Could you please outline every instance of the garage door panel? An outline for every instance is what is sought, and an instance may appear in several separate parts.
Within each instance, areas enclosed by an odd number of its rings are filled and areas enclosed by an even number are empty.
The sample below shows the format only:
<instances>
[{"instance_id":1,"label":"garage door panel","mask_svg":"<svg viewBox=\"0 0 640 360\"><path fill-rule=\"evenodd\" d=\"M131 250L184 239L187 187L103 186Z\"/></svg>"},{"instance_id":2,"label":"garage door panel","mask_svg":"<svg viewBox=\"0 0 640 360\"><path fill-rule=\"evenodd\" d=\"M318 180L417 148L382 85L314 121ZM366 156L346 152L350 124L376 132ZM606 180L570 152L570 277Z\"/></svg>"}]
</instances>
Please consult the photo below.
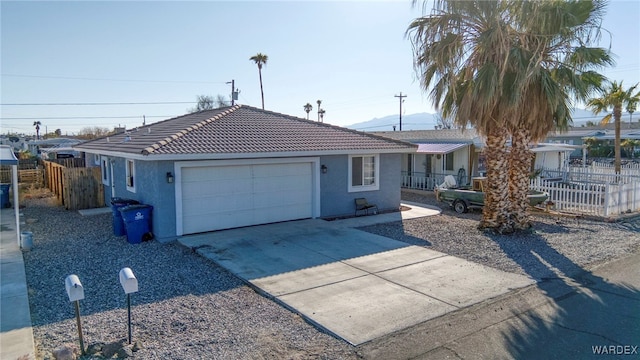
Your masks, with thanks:
<instances>
[{"instance_id":1,"label":"garage door panel","mask_svg":"<svg viewBox=\"0 0 640 360\"><path fill-rule=\"evenodd\" d=\"M313 197L312 175L313 171L312 163L278 163L272 164L238 165L182 168L182 221L184 234L201 232L312 217Z\"/></svg>"},{"instance_id":2,"label":"garage door panel","mask_svg":"<svg viewBox=\"0 0 640 360\"><path fill-rule=\"evenodd\" d=\"M190 233L194 233L212 231L212 228L216 228L220 229L225 228L239 227L251 225L249 222L252 218L253 210L248 210L244 211L240 211L233 213L229 212L223 213L217 213L209 215L203 214L198 216L186 217L184 220L183 225L185 229L190 229Z\"/></svg>"},{"instance_id":3,"label":"garage door panel","mask_svg":"<svg viewBox=\"0 0 640 360\"><path fill-rule=\"evenodd\" d=\"M228 166L224 167L195 167L183 168L183 175L187 182L191 181L195 182L202 181L215 181L228 179L232 180L250 177L252 170L250 166Z\"/></svg>"},{"instance_id":4,"label":"garage door panel","mask_svg":"<svg viewBox=\"0 0 640 360\"><path fill-rule=\"evenodd\" d=\"M206 214L210 214L239 211L248 210L253 208L253 201L250 195L246 195L242 196L238 195L221 195L217 196L201 197L189 200L191 205L187 206L183 206L183 216L196 216L201 213Z\"/></svg>"}]
</instances>

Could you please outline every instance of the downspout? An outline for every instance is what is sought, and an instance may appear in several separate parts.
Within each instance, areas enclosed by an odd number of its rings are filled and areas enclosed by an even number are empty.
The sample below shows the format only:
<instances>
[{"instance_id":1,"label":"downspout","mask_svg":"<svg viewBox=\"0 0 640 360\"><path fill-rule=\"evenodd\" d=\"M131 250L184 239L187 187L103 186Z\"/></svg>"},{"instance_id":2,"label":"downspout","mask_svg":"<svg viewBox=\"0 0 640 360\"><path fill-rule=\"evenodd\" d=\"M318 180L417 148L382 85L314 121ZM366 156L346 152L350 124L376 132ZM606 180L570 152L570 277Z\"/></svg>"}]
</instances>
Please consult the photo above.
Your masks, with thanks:
<instances>
[{"instance_id":1,"label":"downspout","mask_svg":"<svg viewBox=\"0 0 640 360\"><path fill-rule=\"evenodd\" d=\"M467 177L467 184L470 184L472 176L473 176L474 170L473 163L474 165L474 159L473 157L475 149L473 144L470 144L468 148L468 165L469 171Z\"/></svg>"},{"instance_id":2,"label":"downspout","mask_svg":"<svg viewBox=\"0 0 640 360\"><path fill-rule=\"evenodd\" d=\"M18 246L20 246L21 236L20 226L19 207L19 198L18 169L18 165L12 165L12 182L13 180L14 206L15 216L17 236Z\"/></svg>"}]
</instances>

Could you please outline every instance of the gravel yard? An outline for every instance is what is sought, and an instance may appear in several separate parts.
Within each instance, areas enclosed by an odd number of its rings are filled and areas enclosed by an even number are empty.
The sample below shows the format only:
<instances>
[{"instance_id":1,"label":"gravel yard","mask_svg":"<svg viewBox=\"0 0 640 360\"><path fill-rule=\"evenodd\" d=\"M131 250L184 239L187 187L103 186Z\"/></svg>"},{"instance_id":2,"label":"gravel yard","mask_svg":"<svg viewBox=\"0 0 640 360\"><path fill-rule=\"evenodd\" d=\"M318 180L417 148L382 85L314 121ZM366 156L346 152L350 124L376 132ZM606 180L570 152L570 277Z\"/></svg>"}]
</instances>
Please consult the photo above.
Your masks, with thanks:
<instances>
[{"instance_id":1,"label":"gravel yard","mask_svg":"<svg viewBox=\"0 0 640 360\"><path fill-rule=\"evenodd\" d=\"M66 344L78 347L78 337L73 304L69 302L65 292L64 280L69 273L78 275L85 289L85 299L80 302L85 346L104 344L101 355L109 356L119 348L118 344L127 338L126 298L118 280L118 271L124 267L130 267L138 278L140 291L132 295L133 341L139 343L142 349L133 353L137 359L356 359L355 349L346 343L319 331L296 315L254 291L225 270L178 244L162 244L152 241L130 246L125 238L112 236L111 213L86 217L59 207L28 206L23 210L28 223L22 229L34 232L34 249L24 255L36 351L39 359L53 359L52 352ZM97 354L86 358L102 358Z\"/></svg>"},{"instance_id":2,"label":"gravel yard","mask_svg":"<svg viewBox=\"0 0 640 360\"><path fill-rule=\"evenodd\" d=\"M111 214L88 216L47 205L45 199L26 202L24 230L33 231L34 249L24 254L34 335L39 359L53 359L52 351L66 344L78 346L74 309L64 292L64 278L70 274L78 275L85 289L85 298L80 304L86 345L103 351L85 358L103 358L99 355L111 356L127 336L126 298L118 280L118 270L129 266L138 278L140 291L132 295L133 339L141 348L133 354L140 359L358 359L358 349L319 331L291 312L255 292L225 270L178 244L162 244L152 241L130 246L125 238L112 236ZM367 231L453 255L502 270L531 276L537 279L557 277L559 273L570 274L640 249L640 222L614 223L536 216L534 231L515 237L488 235L475 229L481 212L459 215L446 207L442 215L362 228ZM442 206L430 195L403 193L403 200Z\"/></svg>"}]
</instances>

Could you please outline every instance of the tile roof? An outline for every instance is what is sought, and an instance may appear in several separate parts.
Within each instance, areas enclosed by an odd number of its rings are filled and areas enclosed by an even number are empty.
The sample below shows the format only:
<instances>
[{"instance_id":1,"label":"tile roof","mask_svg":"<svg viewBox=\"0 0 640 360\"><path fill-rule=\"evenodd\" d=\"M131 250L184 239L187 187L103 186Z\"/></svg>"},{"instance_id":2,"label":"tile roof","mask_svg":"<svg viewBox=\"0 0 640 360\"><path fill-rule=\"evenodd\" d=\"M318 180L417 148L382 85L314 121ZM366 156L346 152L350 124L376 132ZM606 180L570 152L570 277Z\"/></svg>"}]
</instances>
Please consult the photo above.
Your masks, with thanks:
<instances>
[{"instance_id":1,"label":"tile roof","mask_svg":"<svg viewBox=\"0 0 640 360\"><path fill-rule=\"evenodd\" d=\"M386 138L353 130L242 105L198 112L158 122L123 133L89 141L77 146L78 150L90 152L119 152L132 154L153 155L216 154L289 152L317 152L343 150L412 151L416 146L405 142Z\"/></svg>"},{"instance_id":2,"label":"tile roof","mask_svg":"<svg viewBox=\"0 0 640 360\"><path fill-rule=\"evenodd\" d=\"M398 131L371 132L373 134L397 140L406 141L414 143L435 142L459 142L468 141L470 144L474 139L478 137L474 129L465 129L464 131L459 129L442 129L438 130L420 130Z\"/></svg>"},{"instance_id":3,"label":"tile roof","mask_svg":"<svg viewBox=\"0 0 640 360\"><path fill-rule=\"evenodd\" d=\"M429 144L418 144L418 148L417 153L434 154L447 154L455 151L461 148L469 146L469 143L433 143Z\"/></svg>"}]
</instances>

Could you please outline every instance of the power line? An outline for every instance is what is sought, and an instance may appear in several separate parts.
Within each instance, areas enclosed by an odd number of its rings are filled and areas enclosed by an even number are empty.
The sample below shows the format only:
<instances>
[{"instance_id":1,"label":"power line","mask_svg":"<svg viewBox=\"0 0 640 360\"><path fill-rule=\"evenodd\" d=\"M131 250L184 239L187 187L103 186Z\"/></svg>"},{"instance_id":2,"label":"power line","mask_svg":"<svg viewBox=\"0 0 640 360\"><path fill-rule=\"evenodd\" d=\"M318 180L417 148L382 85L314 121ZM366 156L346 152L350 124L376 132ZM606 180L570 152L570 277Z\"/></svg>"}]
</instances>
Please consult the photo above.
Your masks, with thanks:
<instances>
[{"instance_id":1,"label":"power line","mask_svg":"<svg viewBox=\"0 0 640 360\"><path fill-rule=\"evenodd\" d=\"M37 75L14 74L10 74L2 73L1 76L10 77L37 78L53 79L76 80L103 81L126 82L158 83L187 83L210 84L225 84L225 82L201 81L190 81L168 80L153 80L131 79L124 79L102 78L80 77L57 76Z\"/></svg>"},{"instance_id":2,"label":"power line","mask_svg":"<svg viewBox=\"0 0 640 360\"><path fill-rule=\"evenodd\" d=\"M0 104L0 106L91 106L114 105L151 105L174 104L192 104L197 102L195 101L169 101L167 102L99 102L77 103L10 103Z\"/></svg>"},{"instance_id":3,"label":"power line","mask_svg":"<svg viewBox=\"0 0 640 360\"><path fill-rule=\"evenodd\" d=\"M60 120L83 119L115 119L138 118L142 118L143 115L134 115L130 116L80 116L58 117L4 117L0 118L0 120ZM176 115L144 115L144 116L152 118L170 118Z\"/></svg>"}]
</instances>

